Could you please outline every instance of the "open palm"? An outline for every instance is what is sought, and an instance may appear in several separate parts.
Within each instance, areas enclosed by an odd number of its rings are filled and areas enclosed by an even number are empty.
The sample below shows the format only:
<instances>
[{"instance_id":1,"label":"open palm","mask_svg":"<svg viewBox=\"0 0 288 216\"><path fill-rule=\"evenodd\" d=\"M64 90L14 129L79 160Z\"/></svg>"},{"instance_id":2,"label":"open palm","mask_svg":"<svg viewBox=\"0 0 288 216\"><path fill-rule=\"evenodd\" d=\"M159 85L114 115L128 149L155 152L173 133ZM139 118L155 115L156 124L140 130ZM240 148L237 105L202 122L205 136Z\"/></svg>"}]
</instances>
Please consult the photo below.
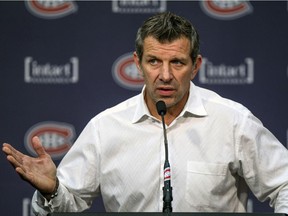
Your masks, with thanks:
<instances>
[{"instance_id":1,"label":"open palm","mask_svg":"<svg viewBox=\"0 0 288 216\"><path fill-rule=\"evenodd\" d=\"M33 148L37 154L37 157L31 157L22 153L14 148L8 143L4 143L2 148L3 152L7 155L7 160L12 164L16 171L20 176L23 179L28 182L34 187L42 193L47 194L51 193L54 189L56 184L56 167L49 154L45 150L42 145L38 137L33 137L32 144Z\"/></svg>"}]
</instances>

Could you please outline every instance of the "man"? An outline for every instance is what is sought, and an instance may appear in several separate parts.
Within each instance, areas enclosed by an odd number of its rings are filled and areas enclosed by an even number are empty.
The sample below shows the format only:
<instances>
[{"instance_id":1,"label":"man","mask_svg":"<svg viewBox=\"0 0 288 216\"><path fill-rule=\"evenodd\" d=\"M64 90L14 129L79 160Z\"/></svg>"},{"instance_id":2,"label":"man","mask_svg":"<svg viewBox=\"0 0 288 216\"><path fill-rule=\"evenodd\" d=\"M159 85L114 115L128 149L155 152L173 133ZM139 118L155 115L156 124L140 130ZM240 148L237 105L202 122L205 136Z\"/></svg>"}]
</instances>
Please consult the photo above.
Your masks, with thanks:
<instances>
[{"instance_id":1,"label":"man","mask_svg":"<svg viewBox=\"0 0 288 216\"><path fill-rule=\"evenodd\" d=\"M202 58L199 52L199 37L193 26L185 19L169 12L154 15L145 21L137 34L134 59L139 72L143 74L145 85L141 93L95 116L86 126L73 146L63 159L57 170L49 155L45 152L38 137L33 137L33 146L39 158L31 158L21 153L8 144L3 144L3 150L20 176L34 186L37 190L33 196L32 207L34 214L45 215L49 212L83 211L91 206L93 199L101 194L106 210L114 212L140 212L144 211L155 212L163 211L163 165L165 160L161 117L157 112L156 103L162 99L168 108L165 117L169 146L173 193L172 207L174 212L246 212L248 187L260 201L269 199L271 206L275 208L275 212L288 213L288 152L248 109L237 103L221 97L215 93L196 86L192 82L201 65Z\"/></svg>"}]
</instances>

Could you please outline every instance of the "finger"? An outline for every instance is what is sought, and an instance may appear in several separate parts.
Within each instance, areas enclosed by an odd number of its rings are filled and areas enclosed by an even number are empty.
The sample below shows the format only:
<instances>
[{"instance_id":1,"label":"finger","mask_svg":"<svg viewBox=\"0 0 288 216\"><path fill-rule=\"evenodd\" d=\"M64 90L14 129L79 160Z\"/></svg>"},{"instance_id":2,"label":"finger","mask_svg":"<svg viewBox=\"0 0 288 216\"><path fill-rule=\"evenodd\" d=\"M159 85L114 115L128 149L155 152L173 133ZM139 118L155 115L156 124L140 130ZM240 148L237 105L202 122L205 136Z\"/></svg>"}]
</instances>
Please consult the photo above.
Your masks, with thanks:
<instances>
[{"instance_id":1,"label":"finger","mask_svg":"<svg viewBox=\"0 0 288 216\"><path fill-rule=\"evenodd\" d=\"M3 152L7 154L7 155L12 153L12 151L13 147L11 145L7 143L3 143L2 150Z\"/></svg>"},{"instance_id":2,"label":"finger","mask_svg":"<svg viewBox=\"0 0 288 216\"><path fill-rule=\"evenodd\" d=\"M23 156L24 156L22 153L17 150L11 145L7 143L4 143L2 149L6 154L14 155L18 155L22 157Z\"/></svg>"},{"instance_id":3,"label":"finger","mask_svg":"<svg viewBox=\"0 0 288 216\"><path fill-rule=\"evenodd\" d=\"M23 170L23 166L21 162L20 164L13 156L9 155L8 154L7 159L9 162L15 169L20 168L24 171L26 170Z\"/></svg>"},{"instance_id":4,"label":"finger","mask_svg":"<svg viewBox=\"0 0 288 216\"><path fill-rule=\"evenodd\" d=\"M17 171L16 172L20 175L21 178L25 180L29 180L29 179L25 171L26 170L21 169L23 168L18 167L14 169Z\"/></svg>"},{"instance_id":5,"label":"finger","mask_svg":"<svg viewBox=\"0 0 288 216\"><path fill-rule=\"evenodd\" d=\"M47 154L43 146L42 145L40 140L39 137L36 136L32 138L32 145L34 150L37 154L39 157L43 156Z\"/></svg>"},{"instance_id":6,"label":"finger","mask_svg":"<svg viewBox=\"0 0 288 216\"><path fill-rule=\"evenodd\" d=\"M19 151L12 147L10 144L4 143L2 149L4 153L8 156L10 155L12 157L16 160L17 160L18 163L22 163L22 160L24 156L24 154L23 154Z\"/></svg>"},{"instance_id":7,"label":"finger","mask_svg":"<svg viewBox=\"0 0 288 216\"><path fill-rule=\"evenodd\" d=\"M33 179L31 175L28 175L30 174L24 171L24 170L19 167L18 167L15 169L17 173L20 177L22 179L28 182L34 186L33 183L34 185Z\"/></svg>"}]
</instances>

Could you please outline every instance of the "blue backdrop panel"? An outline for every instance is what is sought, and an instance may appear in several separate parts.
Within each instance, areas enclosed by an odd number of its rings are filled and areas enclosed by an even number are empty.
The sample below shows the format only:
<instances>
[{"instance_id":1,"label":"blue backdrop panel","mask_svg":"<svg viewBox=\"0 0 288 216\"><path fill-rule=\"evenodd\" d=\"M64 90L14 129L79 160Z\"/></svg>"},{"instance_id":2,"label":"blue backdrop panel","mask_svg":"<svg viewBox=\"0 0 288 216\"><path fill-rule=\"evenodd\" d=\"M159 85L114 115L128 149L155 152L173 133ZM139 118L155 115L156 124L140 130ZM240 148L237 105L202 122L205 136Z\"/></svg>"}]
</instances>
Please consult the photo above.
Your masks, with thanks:
<instances>
[{"instance_id":1,"label":"blue backdrop panel","mask_svg":"<svg viewBox=\"0 0 288 216\"><path fill-rule=\"evenodd\" d=\"M1 28L0 43L0 121L0 143L9 142L25 153L31 155L31 135L39 135L57 165L89 120L99 112L117 103L138 93L143 82L138 76L131 54L134 50L135 33L145 19L155 13L168 10L190 19L198 30L201 38L201 52L204 58L204 64L195 81L197 85L217 91L221 95L244 104L273 132L283 145L287 146L288 111L288 42L288 6L287 1L272 2L248 1L207 1L203 2L193 1L132 1L117 0L89 2L77 1L58 1L0 2L0 24ZM34 189L19 178L2 153L0 157L1 187L1 215L29 215L30 202ZM261 203L251 196L249 203L249 211L260 212L272 211L267 202ZM105 211L99 198L93 205L91 211Z\"/></svg>"}]
</instances>

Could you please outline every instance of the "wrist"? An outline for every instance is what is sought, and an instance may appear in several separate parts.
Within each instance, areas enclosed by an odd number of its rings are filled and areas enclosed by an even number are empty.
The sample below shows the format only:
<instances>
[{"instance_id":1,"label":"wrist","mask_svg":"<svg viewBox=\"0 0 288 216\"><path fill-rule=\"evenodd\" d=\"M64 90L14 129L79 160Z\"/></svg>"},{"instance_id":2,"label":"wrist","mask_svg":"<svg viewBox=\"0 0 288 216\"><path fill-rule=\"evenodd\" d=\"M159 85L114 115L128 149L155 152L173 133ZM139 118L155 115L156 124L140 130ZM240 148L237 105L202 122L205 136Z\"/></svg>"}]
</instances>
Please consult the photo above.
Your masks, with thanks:
<instances>
[{"instance_id":1,"label":"wrist","mask_svg":"<svg viewBox=\"0 0 288 216\"><path fill-rule=\"evenodd\" d=\"M45 193L39 192L48 200L52 199L58 195L59 181L58 177L56 177L56 181L55 186L52 192L50 193Z\"/></svg>"}]
</instances>

